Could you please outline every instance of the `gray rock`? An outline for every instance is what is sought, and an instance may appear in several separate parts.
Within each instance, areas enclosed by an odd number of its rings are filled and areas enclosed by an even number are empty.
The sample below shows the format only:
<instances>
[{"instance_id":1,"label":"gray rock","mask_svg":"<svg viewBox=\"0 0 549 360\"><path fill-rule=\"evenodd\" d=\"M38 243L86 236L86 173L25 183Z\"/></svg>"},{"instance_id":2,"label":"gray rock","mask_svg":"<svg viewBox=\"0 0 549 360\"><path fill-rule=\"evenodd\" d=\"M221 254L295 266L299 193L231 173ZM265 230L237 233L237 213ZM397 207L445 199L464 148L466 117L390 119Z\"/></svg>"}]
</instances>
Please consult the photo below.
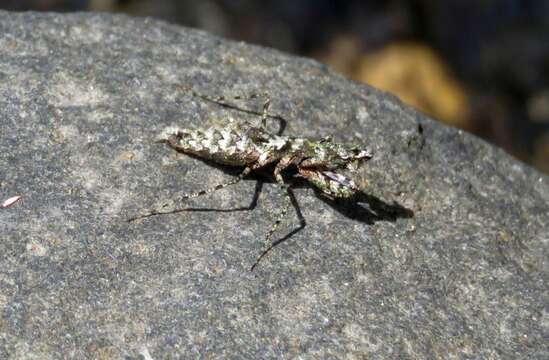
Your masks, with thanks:
<instances>
[{"instance_id":1,"label":"gray rock","mask_svg":"<svg viewBox=\"0 0 549 360\"><path fill-rule=\"evenodd\" d=\"M472 135L436 123L387 94L347 80L316 62L147 19L94 14L68 15L0 12L0 201L19 194L24 199L0 211L0 357L18 359L73 358L115 359L120 358L266 358L425 359L444 358L485 359L548 358L548 289L549 179ZM287 119L286 134L316 137L332 134L337 141L362 143L374 149L375 156L358 176L368 184L362 203L336 204L317 197L311 188L301 185L294 192L307 226L302 227L292 211L275 236L285 240L276 246L252 273L248 269L265 246L263 239L284 202L276 185L265 182L254 210L246 211L254 195L254 178L190 202L188 206L212 211L189 211L128 223L126 219L179 193L195 191L230 179L235 173L177 153L154 139L167 126L197 127L227 121L227 117L256 121L257 116L192 97L186 87L211 95L268 92L272 99L271 112ZM260 109L257 100L232 103L248 110ZM271 117L268 125L275 130L283 122Z\"/></svg>"}]
</instances>

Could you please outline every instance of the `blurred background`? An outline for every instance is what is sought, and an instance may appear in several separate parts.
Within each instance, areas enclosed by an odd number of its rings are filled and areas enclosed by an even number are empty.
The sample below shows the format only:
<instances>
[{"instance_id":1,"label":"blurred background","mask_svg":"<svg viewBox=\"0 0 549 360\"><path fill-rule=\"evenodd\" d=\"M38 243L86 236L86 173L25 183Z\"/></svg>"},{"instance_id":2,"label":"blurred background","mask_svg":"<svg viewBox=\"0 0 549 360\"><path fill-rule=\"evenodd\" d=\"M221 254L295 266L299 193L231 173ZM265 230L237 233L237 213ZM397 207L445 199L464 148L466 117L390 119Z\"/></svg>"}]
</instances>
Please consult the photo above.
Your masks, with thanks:
<instances>
[{"instance_id":1,"label":"blurred background","mask_svg":"<svg viewBox=\"0 0 549 360\"><path fill-rule=\"evenodd\" d=\"M275 48L291 53L314 58L329 65L349 78L368 83L396 94L405 102L448 124L475 133L549 175L549 1L543 0L295 0L0 0L0 8L11 10L62 11L96 11L121 12L137 16L149 16L192 27L200 28L221 36Z\"/></svg>"}]
</instances>

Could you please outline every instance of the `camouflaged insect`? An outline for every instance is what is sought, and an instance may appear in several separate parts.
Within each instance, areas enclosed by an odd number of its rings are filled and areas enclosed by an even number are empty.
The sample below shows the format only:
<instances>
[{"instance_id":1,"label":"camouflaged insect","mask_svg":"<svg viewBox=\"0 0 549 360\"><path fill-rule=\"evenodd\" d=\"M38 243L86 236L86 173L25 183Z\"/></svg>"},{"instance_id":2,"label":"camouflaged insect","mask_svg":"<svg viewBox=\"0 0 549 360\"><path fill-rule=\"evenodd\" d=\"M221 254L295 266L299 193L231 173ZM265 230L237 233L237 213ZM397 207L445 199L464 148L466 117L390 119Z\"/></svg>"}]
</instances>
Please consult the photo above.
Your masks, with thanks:
<instances>
[{"instance_id":1,"label":"camouflaged insect","mask_svg":"<svg viewBox=\"0 0 549 360\"><path fill-rule=\"evenodd\" d=\"M288 167L295 166L299 176L305 179L330 198L349 198L360 190L353 180L337 171L344 168L352 172L356 171L361 163L371 158L372 154L369 150L353 145L335 143L329 137L319 140L271 134L259 127L243 127L232 120L226 127L212 127L204 129L186 129L168 128L161 137L174 149L224 165L237 166L245 166L245 172L242 177L252 172L274 164L274 170L273 174L276 181L281 184L285 183L282 173Z\"/></svg>"},{"instance_id":2,"label":"camouflaged insect","mask_svg":"<svg viewBox=\"0 0 549 360\"><path fill-rule=\"evenodd\" d=\"M294 169L296 175L304 179L318 189L325 196L332 198L350 198L361 190L353 180L342 173L342 171L355 172L361 164L372 157L372 153L367 149L354 145L335 143L329 137L318 140L288 136L275 135L266 131L266 121L270 102L268 98L263 106L262 126L254 126L248 123L241 124L231 119L222 127L217 126L201 129L168 128L160 135L159 140L167 143L175 150L223 165L244 167L242 173L228 182L194 193L179 196L179 201L204 195L237 183L250 173L272 167L274 179L288 195L285 199L290 200L289 185L282 176L290 169ZM287 201L274 224L266 236L267 243L290 207L291 201ZM175 211L163 211L170 204L164 204L159 208L129 219L129 221ZM192 91L192 95L223 105L224 97L213 98ZM257 259L251 269L252 270L275 244L271 244ZM253 94L251 98L258 97Z\"/></svg>"}]
</instances>

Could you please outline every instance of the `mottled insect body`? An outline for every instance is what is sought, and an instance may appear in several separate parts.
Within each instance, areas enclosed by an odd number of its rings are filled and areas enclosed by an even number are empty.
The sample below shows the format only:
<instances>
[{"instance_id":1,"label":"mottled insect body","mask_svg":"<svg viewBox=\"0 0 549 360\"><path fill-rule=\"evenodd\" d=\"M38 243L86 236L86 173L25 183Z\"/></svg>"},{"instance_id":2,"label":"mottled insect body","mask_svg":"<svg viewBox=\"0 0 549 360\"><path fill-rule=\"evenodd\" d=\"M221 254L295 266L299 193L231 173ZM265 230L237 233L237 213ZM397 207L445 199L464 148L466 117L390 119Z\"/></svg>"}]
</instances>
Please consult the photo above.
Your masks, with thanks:
<instances>
[{"instance_id":1,"label":"mottled insect body","mask_svg":"<svg viewBox=\"0 0 549 360\"><path fill-rule=\"evenodd\" d=\"M232 120L224 127L212 127L204 129L189 129L169 128L165 130L161 138L176 150L225 165L244 166L249 169L246 174L274 164L274 179L281 184L285 183L282 173L287 167L295 167L299 176L305 179L328 196L332 198L347 198L352 196L360 190L353 180L336 172L341 169L346 169L350 172L356 171L362 163L372 157L371 151L357 146L335 143L329 138L317 140L287 136L281 136L272 134L259 127L243 126Z\"/></svg>"},{"instance_id":2,"label":"mottled insect body","mask_svg":"<svg viewBox=\"0 0 549 360\"><path fill-rule=\"evenodd\" d=\"M262 126L255 126L249 123L240 123L231 119L223 126L215 126L202 129L168 128L160 135L159 140L167 143L175 150L224 165L245 167L242 173L228 182L194 193L180 195L179 201L207 194L239 182L250 173L272 167L274 179L286 194L287 201L274 224L266 236L267 243L286 213L291 203L290 182L285 179L289 176L301 177L318 189L323 195L332 199L339 198L349 198L362 191L353 180L341 172L344 170L351 173L357 170L361 164L371 158L372 154L368 149L353 145L337 143L328 137L318 140L306 138L277 135L268 132L265 127L266 119L270 116L267 111L270 102L267 97L263 107ZM128 221L174 211L163 211L169 204L165 204L159 208L133 218ZM195 96L224 105L224 98L214 98L190 91ZM252 267L252 270L274 245L272 243L259 257ZM251 98L258 97L253 94Z\"/></svg>"}]
</instances>

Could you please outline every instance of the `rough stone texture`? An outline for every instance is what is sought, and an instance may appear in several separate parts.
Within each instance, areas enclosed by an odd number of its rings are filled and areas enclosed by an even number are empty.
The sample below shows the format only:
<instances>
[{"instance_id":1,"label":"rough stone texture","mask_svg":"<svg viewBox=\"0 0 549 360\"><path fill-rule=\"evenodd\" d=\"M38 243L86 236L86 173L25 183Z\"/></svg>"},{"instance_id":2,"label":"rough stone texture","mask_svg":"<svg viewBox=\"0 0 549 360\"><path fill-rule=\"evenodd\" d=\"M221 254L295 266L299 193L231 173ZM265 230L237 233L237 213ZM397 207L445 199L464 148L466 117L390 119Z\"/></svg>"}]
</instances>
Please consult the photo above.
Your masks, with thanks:
<instances>
[{"instance_id":1,"label":"rough stone texture","mask_svg":"<svg viewBox=\"0 0 549 360\"><path fill-rule=\"evenodd\" d=\"M347 80L314 61L287 56L276 51L215 38L204 33L146 19L87 14L68 15L0 12L0 201L19 194L24 199L0 211L0 357L18 359L73 358L113 359L198 357L210 358L479 359L548 359L548 301L549 179L475 137L436 123L389 95ZM153 140L165 126L197 127L224 121L229 116L254 120L254 116L191 97L179 84L213 95L268 91L273 99L272 112L287 118L286 134L318 137L331 134L338 140L368 144L376 154L359 176L369 184L362 204L334 204L317 197L312 189L302 186L294 191L307 224L302 230L293 212L277 233L277 239L298 230L273 250L253 273L247 270L264 247L263 239L283 201L274 184L264 184L254 211L195 211L150 218L133 224L125 219L178 193L194 191L222 182L235 174L175 152ZM194 208L225 209L247 208L256 188L252 179L189 203ZM241 107L258 109L257 101L239 102Z\"/></svg>"}]
</instances>

